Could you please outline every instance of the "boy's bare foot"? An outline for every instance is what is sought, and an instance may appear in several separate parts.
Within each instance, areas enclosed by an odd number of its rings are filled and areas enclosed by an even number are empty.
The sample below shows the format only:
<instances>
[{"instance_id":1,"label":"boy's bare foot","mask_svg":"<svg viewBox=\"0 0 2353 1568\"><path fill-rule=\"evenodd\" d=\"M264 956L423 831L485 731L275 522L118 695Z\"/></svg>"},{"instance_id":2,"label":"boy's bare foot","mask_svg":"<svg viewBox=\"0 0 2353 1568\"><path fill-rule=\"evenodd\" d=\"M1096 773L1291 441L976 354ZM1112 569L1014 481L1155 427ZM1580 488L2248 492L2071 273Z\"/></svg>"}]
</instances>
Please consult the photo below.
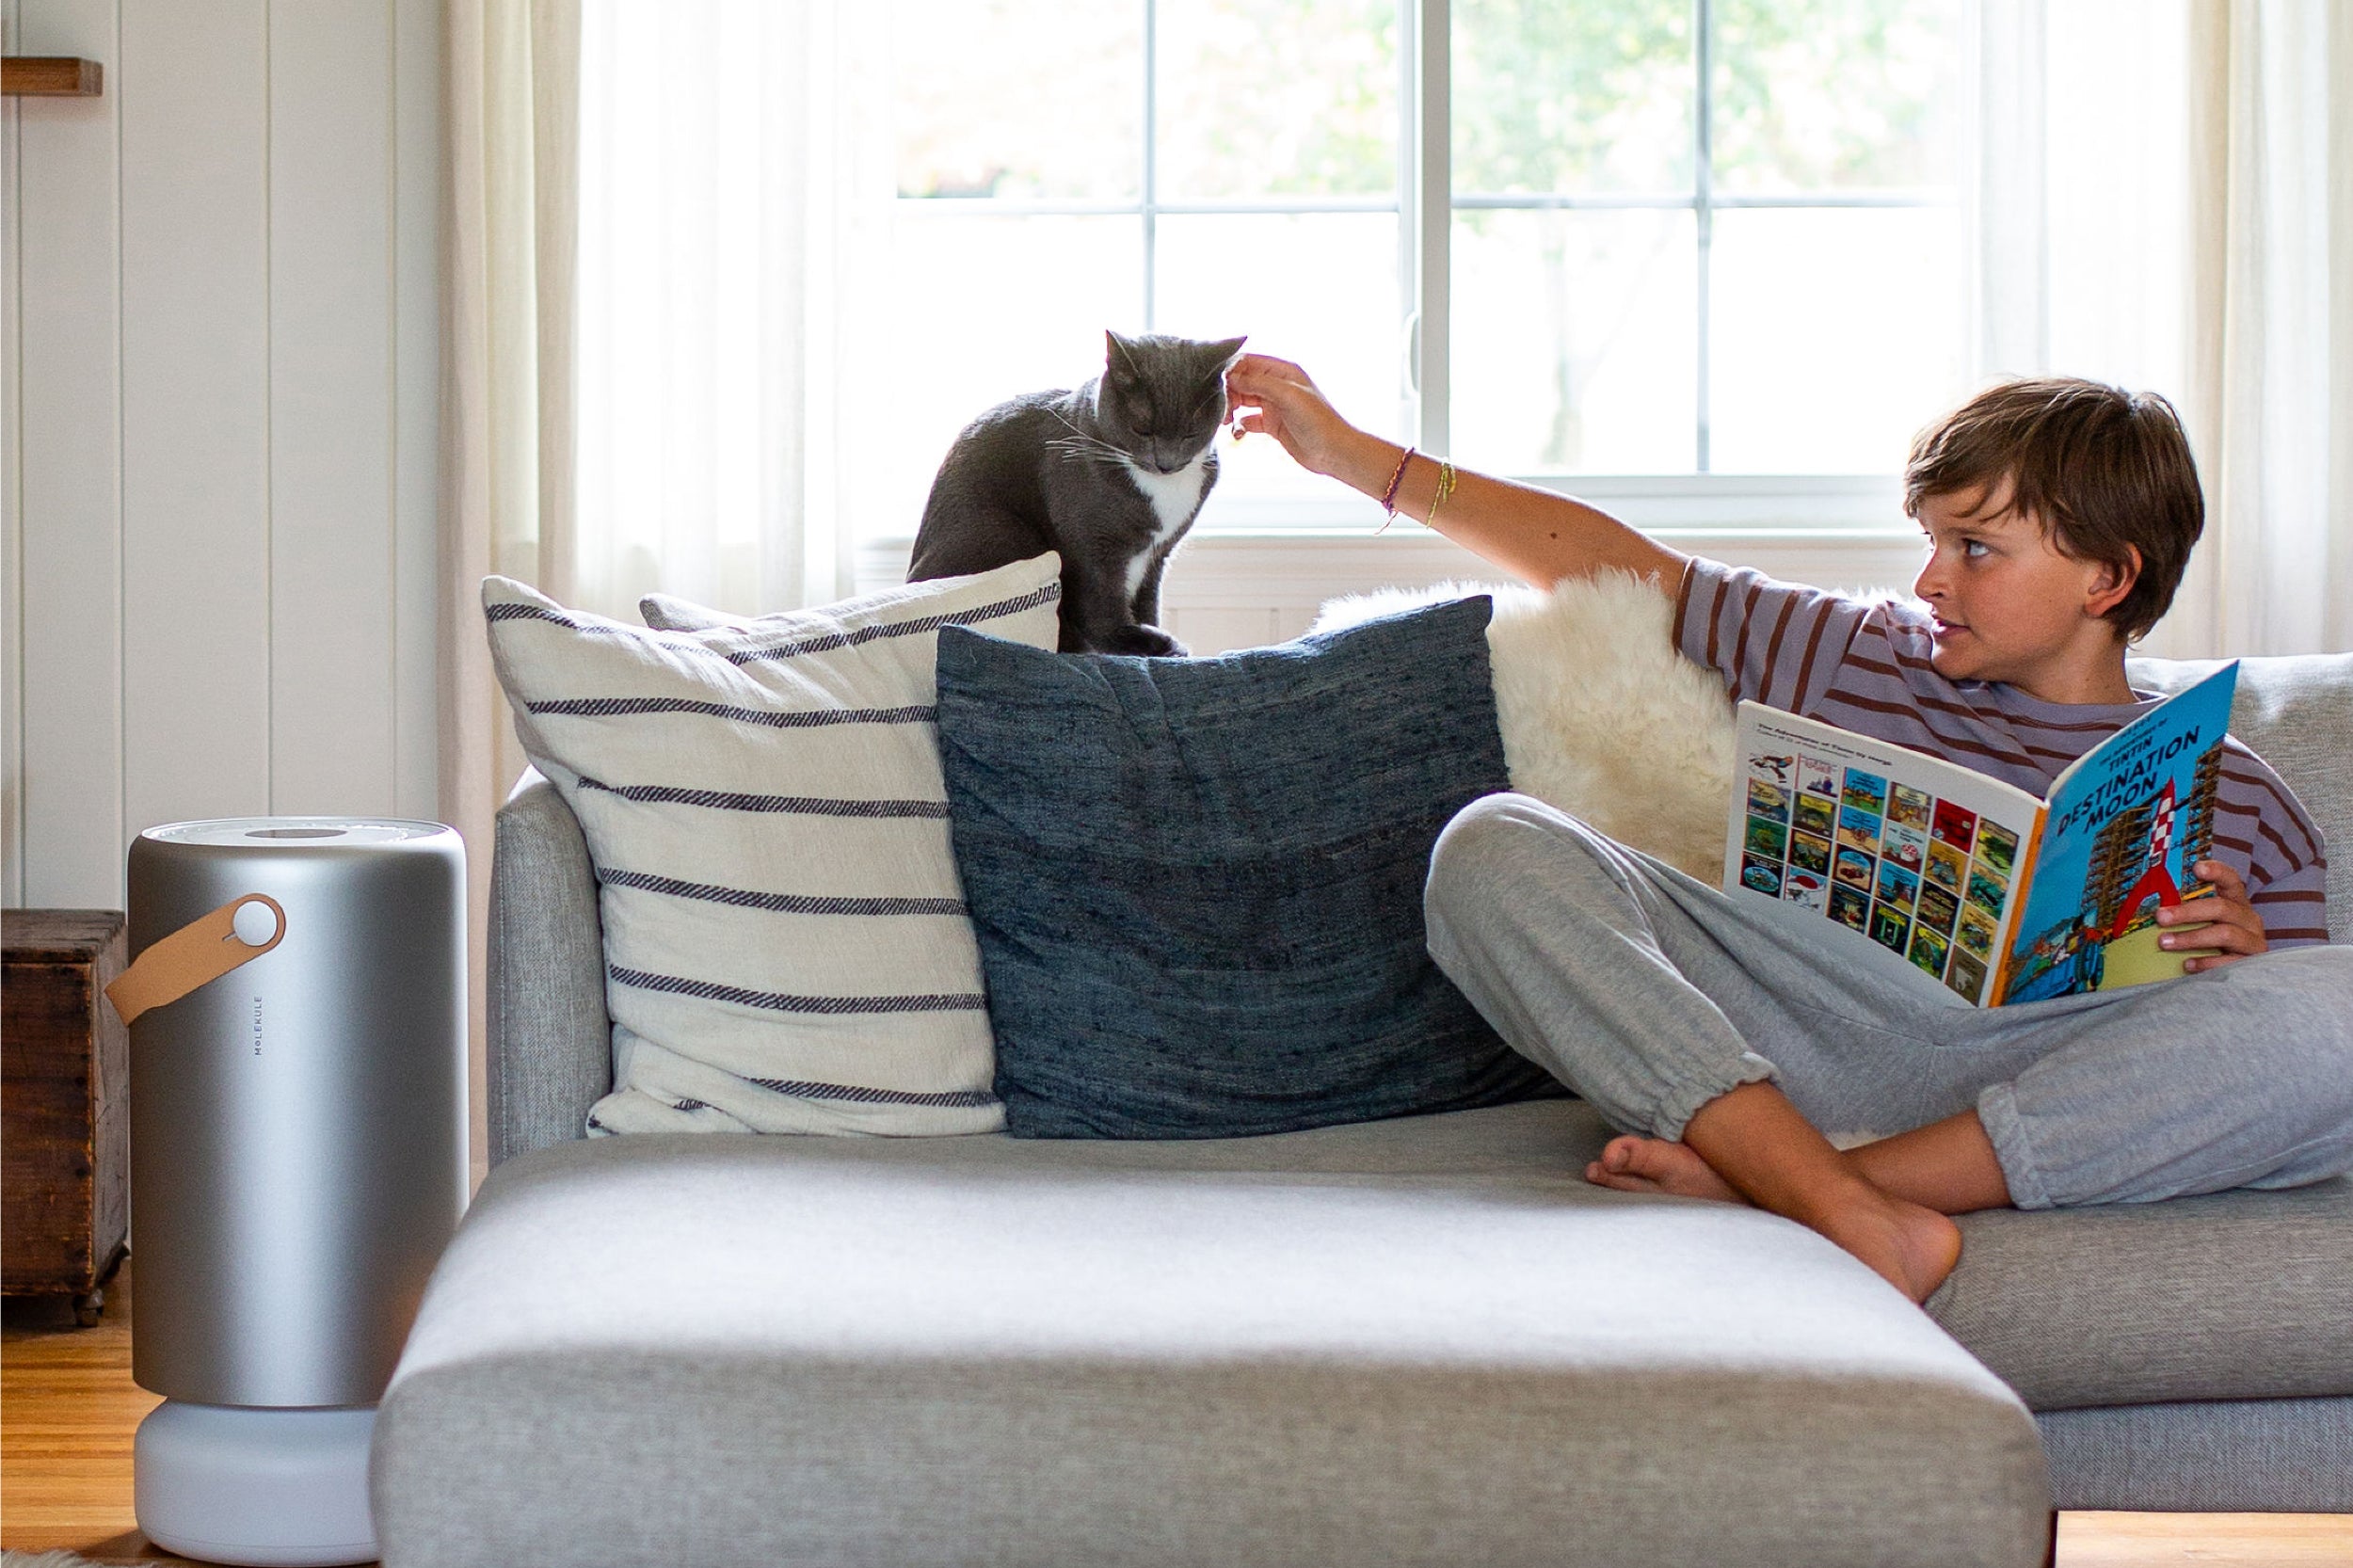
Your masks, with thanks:
<instances>
[{"instance_id":1,"label":"boy's bare foot","mask_svg":"<svg viewBox=\"0 0 2353 1568\"><path fill-rule=\"evenodd\" d=\"M1862 1182L1842 1201L1809 1213L1791 1215L1854 1256L1916 1302L1924 1302L1957 1266L1961 1251L1961 1232L1951 1219L1921 1206L1889 1196Z\"/></svg>"},{"instance_id":2,"label":"boy's bare foot","mask_svg":"<svg viewBox=\"0 0 2353 1568\"><path fill-rule=\"evenodd\" d=\"M1791 1215L1864 1262L1915 1302L1925 1301L1957 1265L1962 1245L1960 1231L1950 1219L1925 1207L1889 1196L1865 1180L1842 1185L1836 1199ZM1628 1134L1613 1139L1584 1173L1588 1181L1619 1191L1655 1192L1743 1204L1751 1201L1722 1178L1698 1152L1682 1143Z\"/></svg>"},{"instance_id":3,"label":"boy's bare foot","mask_svg":"<svg viewBox=\"0 0 2353 1568\"><path fill-rule=\"evenodd\" d=\"M1686 1144L1627 1133L1611 1140L1595 1161L1589 1163L1584 1176L1589 1182L1625 1192L1656 1192L1744 1204L1748 1201Z\"/></svg>"}]
</instances>

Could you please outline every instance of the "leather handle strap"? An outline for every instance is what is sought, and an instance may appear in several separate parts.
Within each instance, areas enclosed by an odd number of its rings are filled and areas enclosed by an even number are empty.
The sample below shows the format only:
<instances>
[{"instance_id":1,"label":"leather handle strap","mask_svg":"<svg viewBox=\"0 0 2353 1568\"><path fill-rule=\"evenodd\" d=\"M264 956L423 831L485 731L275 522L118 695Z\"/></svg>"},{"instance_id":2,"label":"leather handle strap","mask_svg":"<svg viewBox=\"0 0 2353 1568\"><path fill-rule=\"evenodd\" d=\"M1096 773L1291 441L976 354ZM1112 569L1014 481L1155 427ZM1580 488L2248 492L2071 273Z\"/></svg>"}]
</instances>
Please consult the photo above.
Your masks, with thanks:
<instances>
[{"instance_id":1,"label":"leather handle strap","mask_svg":"<svg viewBox=\"0 0 2353 1568\"><path fill-rule=\"evenodd\" d=\"M284 937L287 920L282 906L268 895L241 895L151 944L104 991L126 1026L146 1011L168 1003L274 949ZM258 946L244 942L234 932L235 916L242 907L255 904L266 905L275 917L275 930L267 941Z\"/></svg>"}]
</instances>

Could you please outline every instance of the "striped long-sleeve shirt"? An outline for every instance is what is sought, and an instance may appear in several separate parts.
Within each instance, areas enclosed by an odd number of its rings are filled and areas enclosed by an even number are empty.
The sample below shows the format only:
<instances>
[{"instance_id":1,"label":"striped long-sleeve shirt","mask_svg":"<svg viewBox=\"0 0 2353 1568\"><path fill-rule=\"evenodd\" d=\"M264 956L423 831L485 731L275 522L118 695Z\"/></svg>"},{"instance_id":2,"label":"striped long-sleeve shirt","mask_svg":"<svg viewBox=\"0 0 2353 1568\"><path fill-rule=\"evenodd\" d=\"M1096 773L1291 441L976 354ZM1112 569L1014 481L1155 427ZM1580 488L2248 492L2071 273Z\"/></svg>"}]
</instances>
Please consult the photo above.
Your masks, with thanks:
<instances>
[{"instance_id":1,"label":"striped long-sleeve shirt","mask_svg":"<svg viewBox=\"0 0 2353 1568\"><path fill-rule=\"evenodd\" d=\"M2069 762L2162 699L2147 696L2132 705L2072 705L2042 701L2000 681L1949 680L1931 668L1931 620L1923 606L1903 601L1855 600L1696 558L1685 574L1675 609L1674 634L1681 652L1723 675L1729 693L1945 758L2041 795ZM2242 743L2226 742L2211 853L2244 877L2271 945L2280 948L2327 941L2324 843L2309 814L2275 772Z\"/></svg>"}]
</instances>

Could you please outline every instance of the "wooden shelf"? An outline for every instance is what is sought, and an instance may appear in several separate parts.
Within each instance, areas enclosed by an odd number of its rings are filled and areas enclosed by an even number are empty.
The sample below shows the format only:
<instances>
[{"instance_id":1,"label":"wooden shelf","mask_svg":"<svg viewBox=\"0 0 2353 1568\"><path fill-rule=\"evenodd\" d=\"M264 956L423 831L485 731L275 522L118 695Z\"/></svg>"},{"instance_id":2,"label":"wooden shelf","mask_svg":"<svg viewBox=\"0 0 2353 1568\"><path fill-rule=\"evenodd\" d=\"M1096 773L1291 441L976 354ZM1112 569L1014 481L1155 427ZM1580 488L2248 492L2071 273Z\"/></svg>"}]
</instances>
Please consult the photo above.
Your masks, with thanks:
<instances>
[{"instance_id":1,"label":"wooden shelf","mask_svg":"<svg viewBox=\"0 0 2353 1568\"><path fill-rule=\"evenodd\" d=\"M74 57L8 56L0 61L0 96L99 96L103 90L103 69L100 61Z\"/></svg>"}]
</instances>

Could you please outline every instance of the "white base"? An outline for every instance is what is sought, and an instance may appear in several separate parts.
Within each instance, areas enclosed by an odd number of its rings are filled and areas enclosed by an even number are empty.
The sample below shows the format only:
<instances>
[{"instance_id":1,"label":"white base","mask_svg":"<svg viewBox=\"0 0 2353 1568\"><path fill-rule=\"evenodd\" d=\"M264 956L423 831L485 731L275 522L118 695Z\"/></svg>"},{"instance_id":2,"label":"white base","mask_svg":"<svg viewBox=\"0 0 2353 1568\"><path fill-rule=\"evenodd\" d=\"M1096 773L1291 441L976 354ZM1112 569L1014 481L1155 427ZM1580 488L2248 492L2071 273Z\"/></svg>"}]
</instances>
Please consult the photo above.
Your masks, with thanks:
<instances>
[{"instance_id":1,"label":"white base","mask_svg":"<svg viewBox=\"0 0 2353 1568\"><path fill-rule=\"evenodd\" d=\"M200 1405L167 1400L141 1422L135 1441L135 1510L139 1529L158 1546L194 1559L262 1568L316 1568L375 1561L377 1556L367 1494L368 1455L376 1412L374 1406L350 1409L276 1409Z\"/></svg>"}]
</instances>

